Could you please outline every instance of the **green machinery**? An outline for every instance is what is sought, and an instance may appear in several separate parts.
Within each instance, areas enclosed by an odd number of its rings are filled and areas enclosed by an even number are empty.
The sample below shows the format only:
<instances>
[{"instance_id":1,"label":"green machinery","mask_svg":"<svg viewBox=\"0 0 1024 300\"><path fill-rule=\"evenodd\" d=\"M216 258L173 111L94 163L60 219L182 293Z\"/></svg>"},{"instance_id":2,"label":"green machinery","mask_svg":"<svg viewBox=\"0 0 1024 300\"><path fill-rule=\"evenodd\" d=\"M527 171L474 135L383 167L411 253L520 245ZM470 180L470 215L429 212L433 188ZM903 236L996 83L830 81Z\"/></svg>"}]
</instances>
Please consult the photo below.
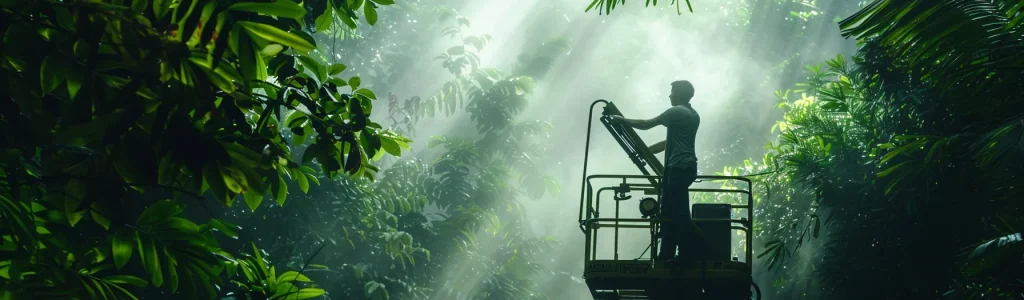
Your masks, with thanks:
<instances>
[{"instance_id":1,"label":"green machinery","mask_svg":"<svg viewBox=\"0 0 1024 300\"><path fill-rule=\"evenodd\" d=\"M707 239L709 252L706 258L684 267L655 260L658 243L659 226L668 221L659 217L658 193L664 168L632 128L610 122L610 115L622 115L612 102L597 99L590 107L578 225L585 235L585 260L583 276L594 299L709 299L720 300L761 299L761 292L752 279L752 237L753 211L752 183L748 178L733 176L698 176L696 181L734 181L746 189L722 189L690 188L690 193L737 193L742 195L745 203L729 204L698 203L692 206L692 217ZM594 109L597 104L605 104L600 120L644 175L589 175L586 170L589 160L590 140ZM746 233L744 260L731 256L733 233L737 230ZM640 216L626 217L630 213L621 208L638 193L645 195L634 207L639 206ZM639 256L620 254L623 250L634 250L647 247ZM732 215L734 209L746 210L745 216L736 220ZM637 239L650 241L637 244ZM601 211L602 204L609 211Z\"/></svg>"}]
</instances>

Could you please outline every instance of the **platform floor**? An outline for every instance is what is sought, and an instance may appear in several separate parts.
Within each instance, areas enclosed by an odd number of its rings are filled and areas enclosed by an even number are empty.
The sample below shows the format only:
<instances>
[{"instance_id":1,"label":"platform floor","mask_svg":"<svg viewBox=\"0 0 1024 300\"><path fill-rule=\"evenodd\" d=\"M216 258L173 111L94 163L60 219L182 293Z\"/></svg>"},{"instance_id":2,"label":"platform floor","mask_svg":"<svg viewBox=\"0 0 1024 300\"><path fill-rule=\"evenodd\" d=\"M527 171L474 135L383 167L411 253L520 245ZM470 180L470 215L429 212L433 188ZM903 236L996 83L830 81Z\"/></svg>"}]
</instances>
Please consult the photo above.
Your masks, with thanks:
<instances>
[{"instance_id":1,"label":"platform floor","mask_svg":"<svg viewBox=\"0 0 1024 300\"><path fill-rule=\"evenodd\" d=\"M741 262L729 262L707 261L706 272L699 261L688 268L675 264L668 264L643 260L595 260L586 263L584 277L595 299L609 300L616 299L677 299L684 300L693 299L744 300L751 299L751 275L749 266Z\"/></svg>"}]
</instances>

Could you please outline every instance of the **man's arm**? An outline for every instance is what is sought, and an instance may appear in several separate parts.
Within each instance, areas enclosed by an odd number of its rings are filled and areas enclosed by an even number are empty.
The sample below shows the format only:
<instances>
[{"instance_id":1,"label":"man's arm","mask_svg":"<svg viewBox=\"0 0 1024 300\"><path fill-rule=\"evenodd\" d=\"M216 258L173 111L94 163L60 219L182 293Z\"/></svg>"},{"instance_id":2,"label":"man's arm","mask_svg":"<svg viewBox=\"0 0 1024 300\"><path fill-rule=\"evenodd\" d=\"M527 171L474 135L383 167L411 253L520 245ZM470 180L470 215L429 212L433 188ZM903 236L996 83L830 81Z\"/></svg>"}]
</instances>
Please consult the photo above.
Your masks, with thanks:
<instances>
[{"instance_id":1,"label":"man's arm","mask_svg":"<svg viewBox=\"0 0 1024 300\"><path fill-rule=\"evenodd\" d=\"M657 118L647 120L627 119L621 116L610 116L613 122L621 123L637 129L643 130L647 130L661 124L660 120Z\"/></svg>"},{"instance_id":2,"label":"man's arm","mask_svg":"<svg viewBox=\"0 0 1024 300\"><path fill-rule=\"evenodd\" d=\"M662 141L657 143L656 143L649 146L650 151L654 154L657 154L664 151L666 145L666 141Z\"/></svg>"}]
</instances>

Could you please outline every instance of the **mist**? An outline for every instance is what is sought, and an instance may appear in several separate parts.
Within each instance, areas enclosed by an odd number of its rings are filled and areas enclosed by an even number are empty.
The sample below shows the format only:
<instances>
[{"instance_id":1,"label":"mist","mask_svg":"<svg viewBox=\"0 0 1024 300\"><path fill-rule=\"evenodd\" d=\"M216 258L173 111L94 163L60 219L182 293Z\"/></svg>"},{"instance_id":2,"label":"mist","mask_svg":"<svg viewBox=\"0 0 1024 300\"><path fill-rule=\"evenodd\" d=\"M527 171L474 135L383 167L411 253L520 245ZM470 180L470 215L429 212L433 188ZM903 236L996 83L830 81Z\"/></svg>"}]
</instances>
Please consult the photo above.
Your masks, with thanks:
<instances>
[{"instance_id":1,"label":"mist","mask_svg":"<svg viewBox=\"0 0 1024 300\"><path fill-rule=\"evenodd\" d=\"M517 121L542 120L552 124L541 172L556 177L562 192L536 200L522 199L533 236L554 236L561 243L542 261L554 272L571 277L579 284L547 286L547 296L559 299L589 299L590 293L582 282L584 236L577 224L589 104L600 98L614 102L627 118L653 118L669 107L669 82L688 79L696 87L692 105L702 118L696 146L699 156L699 174L711 175L752 156L760 156L766 143L774 139L769 127L782 116L775 107L775 91L789 89L806 62L819 62L840 53L848 54L854 51L854 41L841 39L835 22L820 22L829 25L800 31L819 38L814 45L791 43L795 17L762 21L763 25L753 29L737 20L749 20L755 5L744 1L695 1L693 13L677 14L673 4L647 8L631 4L615 10L610 16L584 12L584 1L437 1L459 11L472 25L465 34L489 34L494 39L479 53L480 65L510 70L519 54L537 44L555 38L567 39L570 49L558 57L546 78L537 80L537 91L529 96L529 107L517 117ZM427 97L451 79L433 58L458 41L426 31L419 33L438 36L412 61L417 62L389 89L403 98L415 95ZM589 174L636 174L640 173L596 119L591 137ZM451 116L421 119L414 135L413 153L428 158L432 153L423 146L432 136L463 133L469 117L464 111ZM619 246L621 257L639 256L651 241L645 230L621 234ZM637 132L648 145L664 139L665 128L661 127ZM635 200L622 203L623 217L639 217ZM469 266L457 262L446 267L443 276L453 276ZM602 239L598 255L611 255L612 239ZM837 10L828 3L819 3L818 10ZM413 26L436 21L424 18L408 25ZM755 261L755 279L760 278L760 261ZM766 55L768 49L793 56ZM856 6L845 4L845 13L852 13ZM700 182L693 187L715 185ZM733 252L742 259L740 248ZM600 105L593 114L600 116Z\"/></svg>"},{"instance_id":2,"label":"mist","mask_svg":"<svg viewBox=\"0 0 1024 300\"><path fill-rule=\"evenodd\" d=\"M0 26L6 47L0 47L0 149L0 293L4 299L392 299L521 300L696 297L747 298L747 284L761 300L860 299L1024 299L1021 249L1024 106L1018 99L1024 92L1024 6L1003 1L690 0L674 1L564 0L247 0L17 1L0 1ZM733 227L702 209L701 237L684 238L679 260L651 262L653 229L634 220L651 213L639 205L656 187L624 176L644 174L598 120L604 103L612 103L629 119L649 120L670 108L670 85L683 79L694 85L693 109L701 116L695 147L699 175L723 175L736 181L696 180L689 191L690 205L711 204L722 217L731 208ZM638 131L644 145L665 140L665 127ZM702 239L708 242L704 258L687 248ZM703 258L708 269L686 267ZM613 178L583 182L591 174Z\"/></svg>"}]
</instances>

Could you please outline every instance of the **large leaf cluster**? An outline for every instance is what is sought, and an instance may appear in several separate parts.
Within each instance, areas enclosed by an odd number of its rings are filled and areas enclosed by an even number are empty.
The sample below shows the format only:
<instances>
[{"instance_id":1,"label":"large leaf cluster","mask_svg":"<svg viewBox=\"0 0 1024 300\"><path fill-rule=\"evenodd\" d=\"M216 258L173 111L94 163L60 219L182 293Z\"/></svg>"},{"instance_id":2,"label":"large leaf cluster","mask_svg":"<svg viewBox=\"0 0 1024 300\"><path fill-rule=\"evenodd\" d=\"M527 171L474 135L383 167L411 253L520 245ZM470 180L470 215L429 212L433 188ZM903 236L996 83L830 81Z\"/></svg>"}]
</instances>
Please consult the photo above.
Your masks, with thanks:
<instances>
[{"instance_id":1,"label":"large leaf cluster","mask_svg":"<svg viewBox=\"0 0 1024 300\"><path fill-rule=\"evenodd\" d=\"M826 71L814 65L795 96L780 91L785 117L775 127L781 131L778 144L771 144L762 166L740 168L744 174L768 172L761 181L769 191L758 203L757 214L760 257L777 272L770 282L778 297L790 298L800 294L842 299L914 297L936 298L951 286L945 296L955 299L1012 299L1019 296L1019 252L1014 250L1022 222L1019 213L1021 156L1019 100L1020 88L1021 4L1014 1L883 1L870 2L861 12L840 23L846 35L860 38L860 49L852 64L841 58L829 61ZM826 237L806 251L806 237L818 237L819 233ZM878 274L887 274L884 280L869 281ZM862 288L866 283L875 288L868 290ZM962 263L950 264L959 256Z\"/></svg>"},{"instance_id":2,"label":"large leaf cluster","mask_svg":"<svg viewBox=\"0 0 1024 300\"><path fill-rule=\"evenodd\" d=\"M269 254L295 269L308 265L303 274L324 285L329 294L361 299L393 299L460 298L489 299L537 294L536 274L546 274L536 258L554 241L528 236L519 201L525 195L536 198L557 190L557 184L535 168L544 153L544 137L551 125L544 122L516 122L504 129L453 136L436 137L425 144L427 151L399 160L382 169L373 181L356 177L345 177L334 180L318 175L319 185L299 186L302 182L285 182L287 190L308 189L308 194L294 195L287 206L272 205L251 215L235 207L228 221L241 225L240 236L258 236ZM425 118L426 103L406 103L399 113ZM467 23L462 17L447 17L448 21ZM309 55L315 61L326 61L321 56ZM459 89L458 97L466 97L467 90ZM307 137L291 135L302 143ZM285 121L297 127L301 121ZM415 127L415 120L404 124ZM408 141L395 140L401 146ZM249 247L244 244L227 247Z\"/></svg>"},{"instance_id":3,"label":"large leaf cluster","mask_svg":"<svg viewBox=\"0 0 1024 300\"><path fill-rule=\"evenodd\" d=\"M801 97L784 101L785 119L779 123L780 140L770 153L784 162L783 175L798 185L788 198L810 193L815 197L786 205L789 210L810 203L811 223L773 234L777 239L767 243L764 255L769 254L769 266L794 255L822 261L815 266L820 295L845 298L884 297L909 294L931 297L950 286L955 287L947 296L966 299L994 295L1011 298L1017 293L1012 284L1015 272L995 272L1020 263L991 241L970 252L962 273L954 276L941 270L950 270L960 248L974 244L974 240L999 235L1013 237L1020 223L1013 192L1020 183L1011 179L1020 176L1020 156L990 156L1003 140L993 138L986 130L1004 130L1001 124L981 121L978 110L950 110L958 99L948 85L939 86L904 64L906 60L886 54L884 44L872 39L865 43L853 68L842 58L830 61L827 73L813 67ZM816 235L820 225L827 234L816 253L796 252L808 229ZM876 288L868 291L859 288L865 279L880 272L902 279L899 284L873 283ZM802 275L797 271L782 271L788 275L778 279ZM995 89L990 100L998 101L1000 89ZM1012 245L1012 239L1003 238L997 244ZM1000 225L997 232L984 224ZM800 239L791 238L792 233L800 233ZM992 148L974 147L980 143ZM776 209L768 206L762 212Z\"/></svg>"},{"instance_id":4,"label":"large leaf cluster","mask_svg":"<svg viewBox=\"0 0 1024 300\"><path fill-rule=\"evenodd\" d=\"M123 288L125 284L142 286L148 284L190 297L213 298L224 270L234 259L219 247L212 230L235 236L236 227L216 219L197 225L184 209L186 200L204 208L206 194L229 206L240 196L253 211L267 198L283 204L288 194L286 177L296 182L304 193L322 174L331 179L342 173L371 178L377 169L368 162L386 153L397 155L408 141L369 120L375 93L362 87L358 77L341 78L345 65L323 64L304 55L317 47L302 18L345 11L348 20L356 18L352 11L361 7L367 19L375 22L375 6L389 1L339 1L328 8L309 8L292 1L3 1L1 27L4 44L0 66L0 123L3 127L0 196L4 250L0 261L5 266L3 290L37 296L47 293L61 297L134 298ZM311 141L301 159L293 159L292 147L307 140ZM255 291L272 294L278 290L264 288ZM103 274L148 274L139 277Z\"/></svg>"},{"instance_id":5,"label":"large leaf cluster","mask_svg":"<svg viewBox=\"0 0 1024 300\"><path fill-rule=\"evenodd\" d=\"M1020 232L1020 178L1024 163L1024 145L1020 142L1024 127L1023 107L1018 99L1024 88L1021 51L1024 47L1024 3L1012 1L875 1L856 14L840 23L845 35L858 37L864 42L865 68L878 76L873 78L881 91L889 95L885 106L909 108L906 112L914 118L900 125L893 142L887 144L881 160L887 168L878 175L885 175L901 187L886 192L908 198L905 203L915 210L935 206L957 211L956 217L978 220L984 226L953 229L953 241L961 246L975 245L978 240L990 240L965 256L961 275L954 277L953 289L947 296L964 299L1007 298L1020 297L1020 273L1009 271L1020 266L1020 257L993 255L991 244ZM996 260L1001 268L991 269ZM999 243L1010 245L1014 244L1007 240Z\"/></svg>"}]
</instances>

